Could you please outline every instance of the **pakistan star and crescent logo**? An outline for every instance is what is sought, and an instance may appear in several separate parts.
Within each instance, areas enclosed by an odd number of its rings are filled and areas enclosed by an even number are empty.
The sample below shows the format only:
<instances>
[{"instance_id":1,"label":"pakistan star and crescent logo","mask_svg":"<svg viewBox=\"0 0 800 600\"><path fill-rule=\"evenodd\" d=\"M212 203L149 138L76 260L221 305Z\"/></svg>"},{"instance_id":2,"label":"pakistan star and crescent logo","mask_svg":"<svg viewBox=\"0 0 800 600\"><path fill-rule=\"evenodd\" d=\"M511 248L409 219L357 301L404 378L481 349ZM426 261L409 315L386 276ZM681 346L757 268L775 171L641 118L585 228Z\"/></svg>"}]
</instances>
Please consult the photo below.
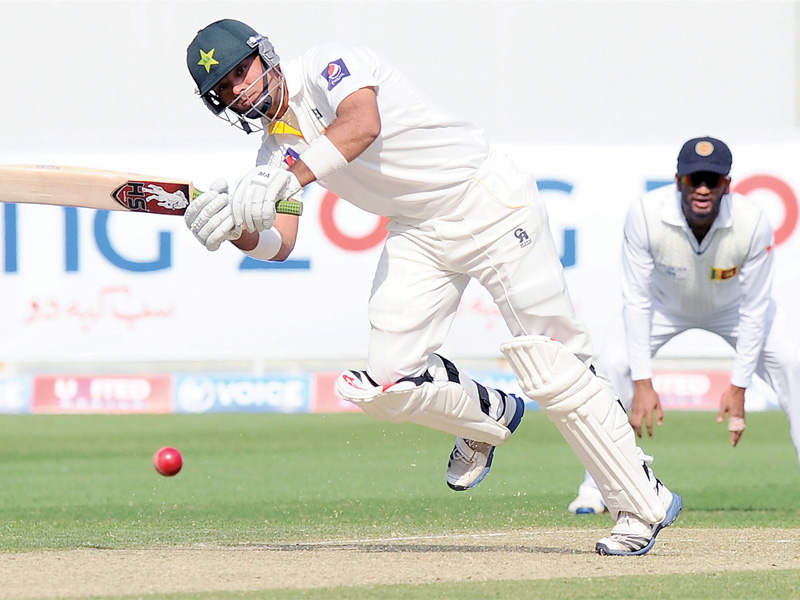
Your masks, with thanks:
<instances>
[{"instance_id":1,"label":"pakistan star and crescent logo","mask_svg":"<svg viewBox=\"0 0 800 600\"><path fill-rule=\"evenodd\" d=\"M212 48L208 53L204 52L201 48L200 50L201 60L197 64L205 67L207 72L209 72L212 65L220 64L213 56L216 49Z\"/></svg>"}]
</instances>

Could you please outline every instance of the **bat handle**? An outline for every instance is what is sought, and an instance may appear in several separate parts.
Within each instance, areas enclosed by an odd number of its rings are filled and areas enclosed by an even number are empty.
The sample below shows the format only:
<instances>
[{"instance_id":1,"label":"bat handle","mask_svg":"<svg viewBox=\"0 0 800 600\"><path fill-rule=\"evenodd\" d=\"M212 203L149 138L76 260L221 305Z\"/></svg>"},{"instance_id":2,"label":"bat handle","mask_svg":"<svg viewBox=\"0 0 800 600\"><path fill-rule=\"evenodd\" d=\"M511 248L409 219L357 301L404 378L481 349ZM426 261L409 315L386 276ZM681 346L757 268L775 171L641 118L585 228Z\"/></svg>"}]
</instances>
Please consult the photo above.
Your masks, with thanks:
<instances>
[{"instance_id":1,"label":"bat handle","mask_svg":"<svg viewBox=\"0 0 800 600\"><path fill-rule=\"evenodd\" d=\"M303 211L303 203L299 201L290 199L281 200L276 203L276 212L282 214L287 214L301 216ZM192 198L193 200L203 193L201 190L195 189Z\"/></svg>"},{"instance_id":2,"label":"bat handle","mask_svg":"<svg viewBox=\"0 0 800 600\"><path fill-rule=\"evenodd\" d=\"M289 199L276 202L276 213L287 214L298 216L301 216L303 211L303 205L300 201Z\"/></svg>"}]
</instances>

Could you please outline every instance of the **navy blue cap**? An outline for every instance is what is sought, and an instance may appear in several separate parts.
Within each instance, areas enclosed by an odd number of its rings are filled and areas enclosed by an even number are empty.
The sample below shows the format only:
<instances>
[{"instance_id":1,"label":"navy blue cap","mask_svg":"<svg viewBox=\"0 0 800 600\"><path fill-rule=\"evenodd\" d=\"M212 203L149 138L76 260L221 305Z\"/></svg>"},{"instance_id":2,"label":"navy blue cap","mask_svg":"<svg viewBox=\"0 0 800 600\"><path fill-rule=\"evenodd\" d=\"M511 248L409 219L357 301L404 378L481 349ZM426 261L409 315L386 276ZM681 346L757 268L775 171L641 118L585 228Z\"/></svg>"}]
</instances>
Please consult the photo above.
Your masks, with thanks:
<instances>
[{"instance_id":1,"label":"navy blue cap","mask_svg":"<svg viewBox=\"0 0 800 600\"><path fill-rule=\"evenodd\" d=\"M728 176L732 165L732 155L730 150L724 142L712 137L692 138L684 144L679 153L677 163L677 175L680 176L702 171L708 171Z\"/></svg>"}]
</instances>

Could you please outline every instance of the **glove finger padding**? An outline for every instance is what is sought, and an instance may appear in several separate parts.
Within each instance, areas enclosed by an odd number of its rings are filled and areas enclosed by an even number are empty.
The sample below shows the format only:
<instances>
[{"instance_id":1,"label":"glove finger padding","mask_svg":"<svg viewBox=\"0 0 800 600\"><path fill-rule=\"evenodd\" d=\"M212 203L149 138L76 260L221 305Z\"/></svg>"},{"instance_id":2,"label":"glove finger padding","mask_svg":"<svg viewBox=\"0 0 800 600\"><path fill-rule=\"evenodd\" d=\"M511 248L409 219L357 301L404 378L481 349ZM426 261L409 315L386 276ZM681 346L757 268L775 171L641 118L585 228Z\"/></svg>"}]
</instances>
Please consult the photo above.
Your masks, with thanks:
<instances>
[{"instance_id":1,"label":"glove finger padding","mask_svg":"<svg viewBox=\"0 0 800 600\"><path fill-rule=\"evenodd\" d=\"M261 231L271 228L276 216L276 202L290 197L302 189L296 177L288 171L283 169L269 166L259 166L249 172L240 183L235 192L232 204L232 211L234 222L238 225L242 225L250 231Z\"/></svg>"},{"instance_id":2,"label":"glove finger padding","mask_svg":"<svg viewBox=\"0 0 800 600\"><path fill-rule=\"evenodd\" d=\"M285 178L282 176L272 177L265 182L260 179L254 180L252 185L247 189L248 204L251 210L247 222L252 224L255 231L261 231L270 228L274 222L276 215L276 203L280 192L285 186Z\"/></svg>"},{"instance_id":3,"label":"glove finger padding","mask_svg":"<svg viewBox=\"0 0 800 600\"><path fill-rule=\"evenodd\" d=\"M215 191L207 191L199 196L189 204L184 214L184 220L187 226L191 229L194 222L200 212L212 201L219 196L219 193Z\"/></svg>"},{"instance_id":4,"label":"glove finger padding","mask_svg":"<svg viewBox=\"0 0 800 600\"><path fill-rule=\"evenodd\" d=\"M236 226L232 217L229 194L212 190L202 194L190 204L184 216L185 222L197 239L211 251L216 251L224 240L237 240L241 235L241 227ZM223 189L227 186L218 186L218 189Z\"/></svg>"},{"instance_id":5,"label":"glove finger padding","mask_svg":"<svg viewBox=\"0 0 800 600\"><path fill-rule=\"evenodd\" d=\"M215 191L210 191L203 194L190 204L185 213L184 218L191 231L196 234L200 232L216 213L217 213L230 203L228 194L221 194Z\"/></svg>"},{"instance_id":6,"label":"glove finger padding","mask_svg":"<svg viewBox=\"0 0 800 600\"><path fill-rule=\"evenodd\" d=\"M237 228L234 224L230 209L231 208L227 207L215 215L204 227L200 234L201 236L205 235L205 244L208 250L215 251L219 248L224 241L232 239L238 239L241 235L241 228Z\"/></svg>"},{"instance_id":7,"label":"glove finger padding","mask_svg":"<svg viewBox=\"0 0 800 600\"><path fill-rule=\"evenodd\" d=\"M222 178L218 178L212 182L209 188L212 191L223 193L228 193L228 185L226 180Z\"/></svg>"}]
</instances>

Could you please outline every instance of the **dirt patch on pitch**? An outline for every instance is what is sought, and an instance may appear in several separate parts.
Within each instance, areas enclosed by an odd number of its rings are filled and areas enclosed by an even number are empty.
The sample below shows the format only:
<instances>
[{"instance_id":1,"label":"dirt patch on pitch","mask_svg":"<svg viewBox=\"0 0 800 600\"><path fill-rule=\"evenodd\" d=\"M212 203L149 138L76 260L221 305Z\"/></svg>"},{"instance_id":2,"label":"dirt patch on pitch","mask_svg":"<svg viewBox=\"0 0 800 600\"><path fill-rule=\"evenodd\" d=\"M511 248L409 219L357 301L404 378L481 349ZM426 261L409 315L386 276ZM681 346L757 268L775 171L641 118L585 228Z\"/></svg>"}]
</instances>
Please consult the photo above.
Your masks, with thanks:
<instances>
[{"instance_id":1,"label":"dirt patch on pitch","mask_svg":"<svg viewBox=\"0 0 800 600\"><path fill-rule=\"evenodd\" d=\"M428 537L400 538L297 544L260 544L243 546L168 548L125 550L91 549L0 554L0 599L83 597L190 592L240 591L390 584L413 584L461 581L510 580L649 574L672 574L745 570L800 569L800 531L793 529L688 529L678 528L665 529L654 549L644 557L601 557L593 552L594 542L607 532L603 529L570 529Z\"/></svg>"}]
</instances>

